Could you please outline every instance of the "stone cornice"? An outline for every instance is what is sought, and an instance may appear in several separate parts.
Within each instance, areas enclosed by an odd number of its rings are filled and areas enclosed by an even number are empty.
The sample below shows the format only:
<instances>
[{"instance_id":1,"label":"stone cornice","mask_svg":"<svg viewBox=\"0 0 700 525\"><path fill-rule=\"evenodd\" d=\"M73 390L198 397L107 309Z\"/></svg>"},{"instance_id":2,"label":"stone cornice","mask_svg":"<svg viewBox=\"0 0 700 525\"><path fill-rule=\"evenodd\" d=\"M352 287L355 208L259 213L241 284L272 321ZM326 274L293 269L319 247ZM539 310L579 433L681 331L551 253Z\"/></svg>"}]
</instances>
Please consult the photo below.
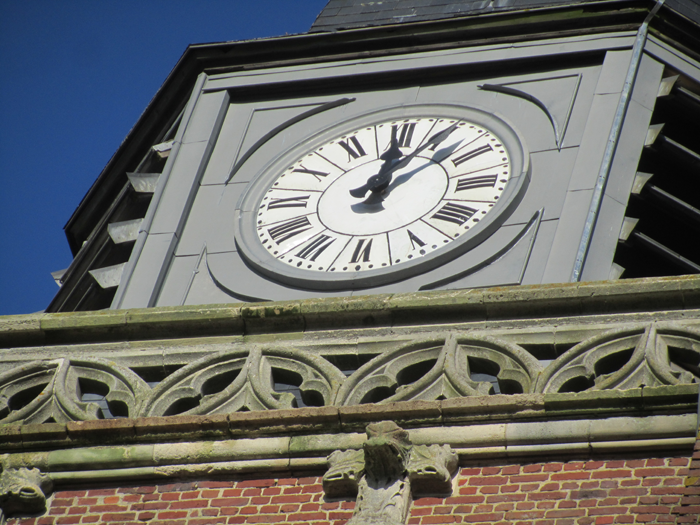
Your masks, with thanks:
<instances>
[{"instance_id":1,"label":"stone cornice","mask_svg":"<svg viewBox=\"0 0 700 525\"><path fill-rule=\"evenodd\" d=\"M700 307L700 276L695 276L670 277L464 290L377 295L358 297L221 305L166 307L127 310L21 315L0 317L0 348L67 343L91 343L127 340L290 332L423 324L560 317L688 310Z\"/></svg>"}]
</instances>

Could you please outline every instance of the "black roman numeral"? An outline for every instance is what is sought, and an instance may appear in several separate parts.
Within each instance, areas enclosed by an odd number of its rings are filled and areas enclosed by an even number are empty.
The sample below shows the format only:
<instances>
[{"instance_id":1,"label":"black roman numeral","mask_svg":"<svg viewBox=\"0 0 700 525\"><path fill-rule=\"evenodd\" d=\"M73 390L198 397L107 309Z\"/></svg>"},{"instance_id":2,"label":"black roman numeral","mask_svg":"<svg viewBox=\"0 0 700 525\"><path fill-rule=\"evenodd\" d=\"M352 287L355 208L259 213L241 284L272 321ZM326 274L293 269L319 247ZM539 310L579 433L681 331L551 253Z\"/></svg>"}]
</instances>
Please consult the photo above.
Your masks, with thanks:
<instances>
[{"instance_id":1,"label":"black roman numeral","mask_svg":"<svg viewBox=\"0 0 700 525\"><path fill-rule=\"evenodd\" d=\"M311 228L312 226L307 217L303 216L280 224L268 229L268 232L271 238L278 244Z\"/></svg>"},{"instance_id":2,"label":"black roman numeral","mask_svg":"<svg viewBox=\"0 0 700 525\"><path fill-rule=\"evenodd\" d=\"M321 181L320 177L325 177L330 173L314 170L308 169L301 165L300 168L296 168L292 170L292 172L299 173L308 174L313 176L319 181Z\"/></svg>"},{"instance_id":3,"label":"black roman numeral","mask_svg":"<svg viewBox=\"0 0 700 525\"><path fill-rule=\"evenodd\" d=\"M461 191L495 186L497 179L497 175L486 175L484 176L480 176L458 179L457 187L455 191Z\"/></svg>"},{"instance_id":4,"label":"black roman numeral","mask_svg":"<svg viewBox=\"0 0 700 525\"><path fill-rule=\"evenodd\" d=\"M412 249L416 249L416 245L418 245L418 247L424 247L426 243L423 241L412 232L409 230L407 230L408 235L412 245Z\"/></svg>"},{"instance_id":5,"label":"black roman numeral","mask_svg":"<svg viewBox=\"0 0 700 525\"><path fill-rule=\"evenodd\" d=\"M360 239L357 244L350 262L355 263L359 262L361 258L363 262L368 262L370 258L370 252L372 243L372 239ZM365 240L367 242L365 245Z\"/></svg>"},{"instance_id":6,"label":"black roman numeral","mask_svg":"<svg viewBox=\"0 0 700 525\"><path fill-rule=\"evenodd\" d=\"M306 196L295 197L281 198L273 198L268 204L267 209L270 210L280 208L290 208L299 207L306 208L307 202L310 196L308 195Z\"/></svg>"},{"instance_id":7,"label":"black roman numeral","mask_svg":"<svg viewBox=\"0 0 700 525\"><path fill-rule=\"evenodd\" d=\"M432 217L432 218L454 223L459 225L463 224L473 216L478 210L464 205L450 202L448 202L435 214Z\"/></svg>"},{"instance_id":8,"label":"black roman numeral","mask_svg":"<svg viewBox=\"0 0 700 525\"><path fill-rule=\"evenodd\" d=\"M490 144L485 144L487 145L482 146L457 157L454 159L452 161L455 167L480 155L493 150Z\"/></svg>"},{"instance_id":9,"label":"black roman numeral","mask_svg":"<svg viewBox=\"0 0 700 525\"><path fill-rule=\"evenodd\" d=\"M348 152L348 162L359 157L367 155L365 151L362 147L357 137L353 136L349 138L350 145L347 141L339 141L339 145Z\"/></svg>"},{"instance_id":10,"label":"black roman numeral","mask_svg":"<svg viewBox=\"0 0 700 525\"><path fill-rule=\"evenodd\" d=\"M336 240L335 238L322 234L307 245L295 255L303 259L308 259L311 261L315 261L318 256Z\"/></svg>"},{"instance_id":11,"label":"black roman numeral","mask_svg":"<svg viewBox=\"0 0 700 525\"><path fill-rule=\"evenodd\" d=\"M404 148L410 147L412 138L416 125L416 123L406 123L399 125L392 125L392 133L396 133L398 146Z\"/></svg>"}]
</instances>

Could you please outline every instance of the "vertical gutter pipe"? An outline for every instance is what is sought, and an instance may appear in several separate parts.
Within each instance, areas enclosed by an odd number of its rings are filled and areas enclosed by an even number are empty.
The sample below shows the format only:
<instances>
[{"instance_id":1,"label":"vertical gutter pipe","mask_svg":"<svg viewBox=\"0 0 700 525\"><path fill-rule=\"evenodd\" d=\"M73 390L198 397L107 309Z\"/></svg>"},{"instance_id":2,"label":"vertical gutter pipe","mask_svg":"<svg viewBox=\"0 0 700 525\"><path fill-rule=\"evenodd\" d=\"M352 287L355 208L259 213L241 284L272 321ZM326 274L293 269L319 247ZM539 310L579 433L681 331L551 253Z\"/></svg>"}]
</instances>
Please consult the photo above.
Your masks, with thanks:
<instances>
[{"instance_id":1,"label":"vertical gutter pipe","mask_svg":"<svg viewBox=\"0 0 700 525\"><path fill-rule=\"evenodd\" d=\"M636 39L632 49L632 56L609 136L593 194L571 277L569 282L579 282L591 244L592 236L599 214L604 194L625 116L627 111L641 60L648 33L648 24L663 5L664 0L658 0L638 30Z\"/></svg>"}]
</instances>

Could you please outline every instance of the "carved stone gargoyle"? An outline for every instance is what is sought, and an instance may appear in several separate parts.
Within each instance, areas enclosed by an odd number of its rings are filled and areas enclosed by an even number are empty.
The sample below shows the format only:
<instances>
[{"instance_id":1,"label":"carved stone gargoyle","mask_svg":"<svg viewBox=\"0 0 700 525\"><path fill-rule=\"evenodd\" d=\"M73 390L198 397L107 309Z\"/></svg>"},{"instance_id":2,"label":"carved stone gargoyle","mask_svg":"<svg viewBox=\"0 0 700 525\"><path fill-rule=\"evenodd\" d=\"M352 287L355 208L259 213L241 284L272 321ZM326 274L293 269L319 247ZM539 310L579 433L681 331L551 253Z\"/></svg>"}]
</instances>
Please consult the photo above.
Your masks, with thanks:
<instances>
[{"instance_id":1,"label":"carved stone gargoyle","mask_svg":"<svg viewBox=\"0 0 700 525\"><path fill-rule=\"evenodd\" d=\"M36 468L29 469L25 468L11 468L3 470L0 474L0 516L8 517L16 513L29 514L43 513L46 509L46 498L53 488L53 484L49 477Z\"/></svg>"},{"instance_id":2,"label":"carved stone gargoyle","mask_svg":"<svg viewBox=\"0 0 700 525\"><path fill-rule=\"evenodd\" d=\"M363 450L334 451L328 458L329 469L323 478L323 486L327 497L339 497L357 495L355 512L346 525L405 525L413 496L424 494L445 494L451 491L451 478L457 467L458 458L448 445L413 446L406 431L390 421L367 425L368 440L363 444Z\"/></svg>"}]
</instances>

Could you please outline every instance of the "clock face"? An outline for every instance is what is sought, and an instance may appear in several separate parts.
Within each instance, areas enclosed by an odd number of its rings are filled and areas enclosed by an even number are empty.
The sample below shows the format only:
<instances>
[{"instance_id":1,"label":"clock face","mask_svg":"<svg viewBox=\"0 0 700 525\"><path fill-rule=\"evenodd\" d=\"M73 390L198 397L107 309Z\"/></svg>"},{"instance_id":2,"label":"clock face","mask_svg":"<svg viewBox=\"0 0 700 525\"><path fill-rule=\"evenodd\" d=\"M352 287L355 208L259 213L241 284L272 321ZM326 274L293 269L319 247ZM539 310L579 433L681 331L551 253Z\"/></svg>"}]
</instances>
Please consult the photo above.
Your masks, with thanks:
<instances>
[{"instance_id":1,"label":"clock face","mask_svg":"<svg viewBox=\"0 0 700 525\"><path fill-rule=\"evenodd\" d=\"M288 165L269 172L246 197L248 207L241 214L242 251L253 265L288 282L312 288L349 288L393 281L422 270L421 266L439 264L457 247L464 249L465 242L503 208L500 202L514 177L520 177L522 151L510 152L513 147L499 131L466 115L445 116L445 111L430 113L426 107L423 113L393 119L378 114L375 121L348 129L292 157Z\"/></svg>"}]
</instances>

